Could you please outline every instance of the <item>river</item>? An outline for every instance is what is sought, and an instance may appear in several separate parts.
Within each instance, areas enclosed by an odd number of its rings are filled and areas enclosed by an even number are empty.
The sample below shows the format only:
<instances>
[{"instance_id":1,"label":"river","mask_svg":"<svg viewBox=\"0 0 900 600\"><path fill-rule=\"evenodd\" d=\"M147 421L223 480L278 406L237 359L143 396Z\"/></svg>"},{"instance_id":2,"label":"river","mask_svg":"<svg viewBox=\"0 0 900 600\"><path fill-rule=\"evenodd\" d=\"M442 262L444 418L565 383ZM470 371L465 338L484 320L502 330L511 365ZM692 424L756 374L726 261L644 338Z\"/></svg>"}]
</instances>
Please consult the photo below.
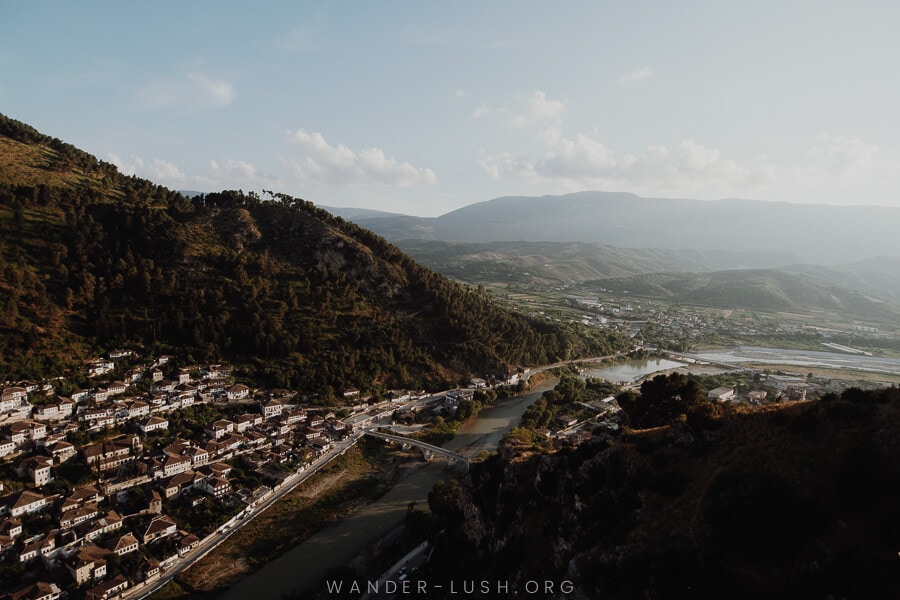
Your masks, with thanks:
<instances>
[{"instance_id":1,"label":"river","mask_svg":"<svg viewBox=\"0 0 900 600\"><path fill-rule=\"evenodd\" d=\"M666 359L635 359L614 364L607 367L586 369L584 376L602 379L614 382L624 381L629 383L645 376L656 372L684 367L684 363L674 361Z\"/></svg>"},{"instance_id":2,"label":"river","mask_svg":"<svg viewBox=\"0 0 900 600\"><path fill-rule=\"evenodd\" d=\"M779 364L806 367L816 366L837 369L849 369L879 373L900 374L900 359L886 358L843 353L811 350L799 350L745 346L716 352L700 352L690 355L698 359L739 366L741 363L754 362L769 364Z\"/></svg>"},{"instance_id":3,"label":"river","mask_svg":"<svg viewBox=\"0 0 900 600\"><path fill-rule=\"evenodd\" d=\"M419 469L396 484L381 498L361 509L349 517L327 527L249 576L219 596L220 600L277 600L296 589L304 589L316 584L327 570L336 566L345 565L365 548L384 537L403 522L409 504L414 501L421 506L427 504L427 496L436 482L448 473L444 461L438 460ZM555 385L556 379L544 382L528 393L505 401L482 411L476 419L462 427L455 437L445 444L446 448L471 456L478 456L483 450L494 451L505 432L518 424L526 408Z\"/></svg>"}]
</instances>

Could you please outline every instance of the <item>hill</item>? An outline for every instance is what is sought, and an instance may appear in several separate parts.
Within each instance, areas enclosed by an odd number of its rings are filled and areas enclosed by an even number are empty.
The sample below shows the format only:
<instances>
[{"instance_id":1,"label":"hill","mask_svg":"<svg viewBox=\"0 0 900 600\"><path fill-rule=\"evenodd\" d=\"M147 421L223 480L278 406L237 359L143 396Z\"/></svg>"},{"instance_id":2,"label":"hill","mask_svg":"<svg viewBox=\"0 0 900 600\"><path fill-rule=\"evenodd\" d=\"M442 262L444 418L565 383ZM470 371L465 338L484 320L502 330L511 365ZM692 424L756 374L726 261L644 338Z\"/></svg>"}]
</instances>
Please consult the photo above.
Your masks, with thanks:
<instances>
[{"instance_id":1,"label":"hill","mask_svg":"<svg viewBox=\"0 0 900 600\"><path fill-rule=\"evenodd\" d=\"M565 285L597 279L663 272L705 272L728 268L750 268L754 265L770 262L774 256L763 252L741 252L689 250L668 250L653 248L622 248L593 243L569 242L456 242L407 239L395 241L396 245L418 261L444 274L472 284L514 280L541 285Z\"/></svg>"},{"instance_id":2,"label":"hill","mask_svg":"<svg viewBox=\"0 0 900 600\"><path fill-rule=\"evenodd\" d=\"M144 180L120 174L114 167L22 123L0 116L0 338L0 378L38 378L78 369L84 359L118 346L141 346L176 355L186 361L232 361L247 375L270 385L297 387L325 393L351 386L376 391L387 386L419 387L445 384L475 373L500 373L519 364L538 364L581 353L603 353L625 341L579 332L562 325L518 315L479 292L452 282L416 263L382 238L304 201L275 193L266 198L232 191L188 197Z\"/></svg>"},{"instance_id":3,"label":"hill","mask_svg":"<svg viewBox=\"0 0 900 600\"><path fill-rule=\"evenodd\" d=\"M861 293L889 300L895 303L900 303L900 258L885 256L881 256L849 264L826 267L811 265L795 265L782 269L788 273L795 273L808 276L820 281L854 289Z\"/></svg>"},{"instance_id":4,"label":"hill","mask_svg":"<svg viewBox=\"0 0 900 600\"><path fill-rule=\"evenodd\" d=\"M873 318L894 318L896 305L863 294L838 283L832 283L805 274L798 268L796 273L779 270L734 270L709 273L656 273L623 278L610 278L584 283L582 289L593 291L607 290L613 293L660 299L684 304L725 308L739 307L751 310L807 312L811 310L835 311L850 316Z\"/></svg>"},{"instance_id":5,"label":"hill","mask_svg":"<svg viewBox=\"0 0 900 600\"><path fill-rule=\"evenodd\" d=\"M414 240L397 241L399 247L425 265L451 277L473 284L510 281L526 281L547 285L564 285L599 278L628 276L639 273L679 269L681 264L660 252L648 251L640 253L595 244L540 242L504 242L470 243Z\"/></svg>"},{"instance_id":6,"label":"hill","mask_svg":"<svg viewBox=\"0 0 900 600\"><path fill-rule=\"evenodd\" d=\"M546 242L503 242L475 243L405 240L396 243L399 247L425 265L455 279L474 285L514 285L542 289L553 287L592 293L607 291L620 295L632 295L691 305L770 311L796 311L823 310L860 318L895 319L900 301L900 259L881 257L852 264L829 267L813 265L791 265L778 269L740 269L716 270L716 265L747 259L747 254L705 251L618 248L597 244Z\"/></svg>"},{"instance_id":7,"label":"hill","mask_svg":"<svg viewBox=\"0 0 900 600\"><path fill-rule=\"evenodd\" d=\"M623 600L634 598L683 599L734 599L893 598L900 594L900 570L896 569L900 524L895 504L900 500L900 435L900 397L894 388L866 393L856 389L818 401L778 406L735 409L720 417L643 430L628 431L617 441L599 433L590 441L547 454L502 453L472 467L461 481L437 486L428 501L440 521L433 539L435 546L421 576L429 585L429 598L450 598L446 580L507 582L507 590L526 590L530 582L553 582L555 590L540 597ZM485 597L509 597L493 588ZM566 581L572 586L563 592L559 587Z\"/></svg>"},{"instance_id":8,"label":"hill","mask_svg":"<svg viewBox=\"0 0 900 600\"><path fill-rule=\"evenodd\" d=\"M574 242L596 243L627 248L644 248L714 250L755 254L757 262L752 263L724 264L715 268L778 267L797 263L844 264L884 255L900 257L900 241L893 235L892 224L900 221L900 207L806 205L733 199L714 201L640 197L633 194L605 192L581 192L560 196L526 197L503 197L466 206L436 218L355 215L352 220L392 240L411 239L482 243L491 241Z\"/></svg>"}]
</instances>

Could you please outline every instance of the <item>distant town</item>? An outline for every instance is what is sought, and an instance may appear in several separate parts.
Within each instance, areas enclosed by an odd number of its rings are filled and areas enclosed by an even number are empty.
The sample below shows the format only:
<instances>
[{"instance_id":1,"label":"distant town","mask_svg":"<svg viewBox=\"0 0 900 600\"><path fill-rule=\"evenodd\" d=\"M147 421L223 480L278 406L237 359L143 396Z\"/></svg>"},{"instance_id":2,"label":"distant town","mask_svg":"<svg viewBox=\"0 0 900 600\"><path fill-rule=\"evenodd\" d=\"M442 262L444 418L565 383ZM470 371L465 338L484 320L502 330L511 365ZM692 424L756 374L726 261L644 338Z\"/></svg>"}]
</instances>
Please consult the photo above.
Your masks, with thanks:
<instances>
[{"instance_id":1,"label":"distant town","mask_svg":"<svg viewBox=\"0 0 900 600\"><path fill-rule=\"evenodd\" d=\"M639 335L646 340L665 339L668 348L686 350L698 344L711 343L731 343L735 340L780 339L782 343L796 337L823 340L823 346L828 346L828 340L834 337L855 337L877 346L886 344L888 348L898 339L894 331L885 331L877 323L855 320L833 320L824 314L804 315L736 309L728 310L677 304L669 304L645 298L610 295L601 290L599 295L570 294L565 296L564 303L583 314L581 322L587 325L622 328L634 337ZM831 347L840 351L848 350Z\"/></svg>"}]
</instances>

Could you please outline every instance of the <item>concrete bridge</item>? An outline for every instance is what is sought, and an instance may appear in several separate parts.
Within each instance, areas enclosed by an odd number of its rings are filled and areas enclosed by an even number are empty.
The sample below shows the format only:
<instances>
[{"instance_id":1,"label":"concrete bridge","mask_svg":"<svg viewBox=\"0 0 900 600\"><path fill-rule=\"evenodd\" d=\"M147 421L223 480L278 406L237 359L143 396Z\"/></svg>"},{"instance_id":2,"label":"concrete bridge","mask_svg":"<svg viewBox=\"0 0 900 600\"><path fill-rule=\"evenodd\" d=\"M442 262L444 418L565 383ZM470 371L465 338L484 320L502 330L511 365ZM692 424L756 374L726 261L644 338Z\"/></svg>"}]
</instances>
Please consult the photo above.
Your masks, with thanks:
<instances>
[{"instance_id":1,"label":"concrete bridge","mask_svg":"<svg viewBox=\"0 0 900 600\"><path fill-rule=\"evenodd\" d=\"M401 444L404 449L414 446L420 448L426 460L430 460L435 455L444 456L451 465L458 462L468 465L470 461L468 457L446 449L414 439L381 432L374 429L366 429L364 434L374 437Z\"/></svg>"}]
</instances>

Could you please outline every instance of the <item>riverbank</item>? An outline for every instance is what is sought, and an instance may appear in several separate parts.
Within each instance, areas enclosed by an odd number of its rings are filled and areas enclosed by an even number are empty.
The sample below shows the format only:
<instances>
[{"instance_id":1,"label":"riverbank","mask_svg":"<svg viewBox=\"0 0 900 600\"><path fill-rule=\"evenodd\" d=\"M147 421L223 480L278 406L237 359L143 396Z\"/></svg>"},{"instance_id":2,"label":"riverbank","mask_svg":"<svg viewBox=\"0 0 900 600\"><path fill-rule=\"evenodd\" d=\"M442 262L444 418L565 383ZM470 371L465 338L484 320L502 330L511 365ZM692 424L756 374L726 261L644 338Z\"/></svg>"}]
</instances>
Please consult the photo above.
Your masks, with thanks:
<instances>
[{"instance_id":1,"label":"riverbank","mask_svg":"<svg viewBox=\"0 0 900 600\"><path fill-rule=\"evenodd\" d=\"M894 385L900 384L900 374L870 371L858 369L803 365L794 365L779 363L769 363L762 361L760 362L748 362L743 365L749 368L756 369L761 371L766 370L773 372L791 373L804 376L811 372L817 378L864 382L873 384Z\"/></svg>"},{"instance_id":2,"label":"riverbank","mask_svg":"<svg viewBox=\"0 0 900 600\"><path fill-rule=\"evenodd\" d=\"M242 580L217 597L221 600L244 600L249 597L258 600L279 600L288 596L293 597L299 590L316 589L325 575L336 572L346 572L347 566L367 548L374 546L389 536L404 523L413 502L422 510L427 510L427 497L436 482L450 473L444 460L434 460L396 482L384 495L346 518L331 524ZM475 458L485 451L493 451L506 431L518 424L527 406L537 400L543 392L553 387L555 380L551 379L525 393L483 409L477 418L461 427L456 436L443 447Z\"/></svg>"},{"instance_id":3,"label":"riverbank","mask_svg":"<svg viewBox=\"0 0 900 600\"><path fill-rule=\"evenodd\" d=\"M416 459L389 451L376 442L363 440L356 445L232 535L232 537L152 596L151 600L213 598L329 525L346 518L380 497L398 481L423 464Z\"/></svg>"}]
</instances>

